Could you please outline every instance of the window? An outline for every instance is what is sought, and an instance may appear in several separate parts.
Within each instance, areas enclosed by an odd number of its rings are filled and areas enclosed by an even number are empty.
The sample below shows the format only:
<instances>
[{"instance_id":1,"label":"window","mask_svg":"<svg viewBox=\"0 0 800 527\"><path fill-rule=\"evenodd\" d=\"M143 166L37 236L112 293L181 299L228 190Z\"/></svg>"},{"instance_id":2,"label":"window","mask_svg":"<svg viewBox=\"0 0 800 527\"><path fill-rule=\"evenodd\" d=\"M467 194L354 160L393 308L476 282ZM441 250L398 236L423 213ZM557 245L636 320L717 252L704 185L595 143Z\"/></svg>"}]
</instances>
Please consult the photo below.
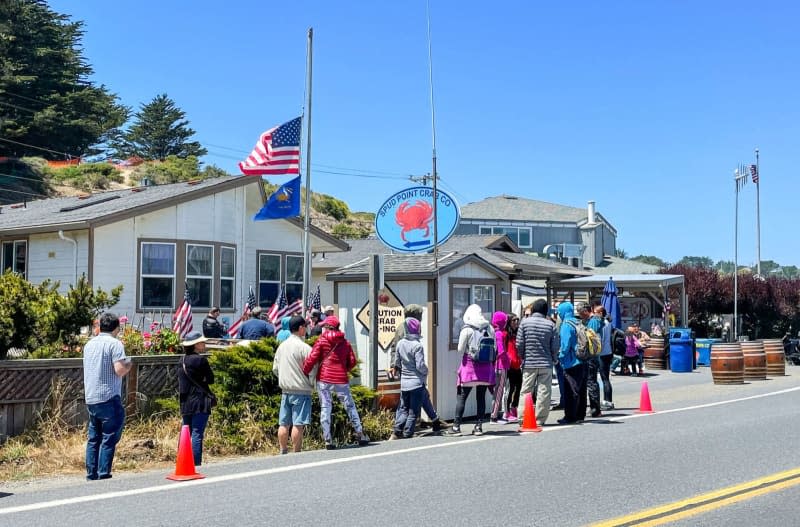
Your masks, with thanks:
<instances>
[{"instance_id":1,"label":"window","mask_svg":"<svg viewBox=\"0 0 800 527\"><path fill-rule=\"evenodd\" d=\"M527 227L501 227L497 226L493 227L489 226L479 226L479 234L493 234L500 235L505 234L519 247L529 248L532 246L531 241L531 228Z\"/></svg>"},{"instance_id":2,"label":"window","mask_svg":"<svg viewBox=\"0 0 800 527\"><path fill-rule=\"evenodd\" d=\"M23 240L7 241L2 243L2 253L0 253L0 262L2 265L0 271L12 270L14 272L18 273L24 277L26 276L27 245L27 241Z\"/></svg>"},{"instance_id":3,"label":"window","mask_svg":"<svg viewBox=\"0 0 800 527\"><path fill-rule=\"evenodd\" d=\"M208 308L212 307L213 297L212 293L214 270L214 247L209 245L204 245L186 244L186 281L192 296L191 300L193 308Z\"/></svg>"},{"instance_id":4,"label":"window","mask_svg":"<svg viewBox=\"0 0 800 527\"><path fill-rule=\"evenodd\" d=\"M219 307L223 309L227 308L234 309L235 268L235 249L228 247L220 247L220 294Z\"/></svg>"},{"instance_id":5,"label":"window","mask_svg":"<svg viewBox=\"0 0 800 527\"><path fill-rule=\"evenodd\" d=\"M463 316L467 307L472 304L476 304L480 306L484 317L490 322L495 309L495 285L455 284L451 286L451 341L457 344L460 332L463 326Z\"/></svg>"},{"instance_id":6,"label":"window","mask_svg":"<svg viewBox=\"0 0 800 527\"><path fill-rule=\"evenodd\" d=\"M285 283L287 302L291 303L302 297L303 281L303 257L286 255L286 274Z\"/></svg>"},{"instance_id":7,"label":"window","mask_svg":"<svg viewBox=\"0 0 800 527\"><path fill-rule=\"evenodd\" d=\"M140 292L141 305L142 309L159 308L166 308L171 309L173 305L175 274L175 243L141 243L141 273Z\"/></svg>"},{"instance_id":8,"label":"window","mask_svg":"<svg viewBox=\"0 0 800 527\"><path fill-rule=\"evenodd\" d=\"M261 307L269 307L275 302L278 296L281 283L281 256L277 254L259 254L258 265L259 289L258 302Z\"/></svg>"}]
</instances>

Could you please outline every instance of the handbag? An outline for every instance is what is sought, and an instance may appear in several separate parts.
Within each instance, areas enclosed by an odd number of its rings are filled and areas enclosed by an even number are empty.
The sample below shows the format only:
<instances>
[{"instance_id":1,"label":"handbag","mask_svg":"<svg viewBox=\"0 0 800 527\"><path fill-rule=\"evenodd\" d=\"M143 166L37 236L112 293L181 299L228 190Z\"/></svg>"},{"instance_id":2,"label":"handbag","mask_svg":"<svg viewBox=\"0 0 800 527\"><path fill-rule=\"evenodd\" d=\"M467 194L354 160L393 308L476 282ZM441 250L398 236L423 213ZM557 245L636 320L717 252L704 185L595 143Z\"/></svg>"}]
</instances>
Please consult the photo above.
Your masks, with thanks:
<instances>
[{"instance_id":1,"label":"handbag","mask_svg":"<svg viewBox=\"0 0 800 527\"><path fill-rule=\"evenodd\" d=\"M196 386L205 396L206 408L210 409L217 405L217 399L215 395L211 392L207 390L194 380L187 370L185 363L185 355L181 362L182 367L184 372L186 376L192 384Z\"/></svg>"}]
</instances>

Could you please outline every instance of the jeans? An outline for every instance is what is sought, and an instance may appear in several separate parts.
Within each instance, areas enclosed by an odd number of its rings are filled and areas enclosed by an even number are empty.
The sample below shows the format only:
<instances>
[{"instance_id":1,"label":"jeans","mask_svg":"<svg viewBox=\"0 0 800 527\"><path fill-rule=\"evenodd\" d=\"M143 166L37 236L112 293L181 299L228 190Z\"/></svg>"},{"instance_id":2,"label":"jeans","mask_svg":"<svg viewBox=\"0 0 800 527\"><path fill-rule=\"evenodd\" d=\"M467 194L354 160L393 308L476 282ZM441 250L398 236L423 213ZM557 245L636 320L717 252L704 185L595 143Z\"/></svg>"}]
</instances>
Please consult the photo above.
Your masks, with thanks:
<instances>
[{"instance_id":1,"label":"jeans","mask_svg":"<svg viewBox=\"0 0 800 527\"><path fill-rule=\"evenodd\" d=\"M405 438L413 437L417 416L419 416L423 398L427 392L426 388L423 386L413 390L401 391L401 401L396 411L394 427L394 432L398 435L402 434Z\"/></svg>"},{"instance_id":2,"label":"jeans","mask_svg":"<svg viewBox=\"0 0 800 527\"><path fill-rule=\"evenodd\" d=\"M611 354L600 356L601 361L600 374L603 384L604 400L608 402L612 402L612 388L610 378L611 365L614 356Z\"/></svg>"},{"instance_id":3,"label":"jeans","mask_svg":"<svg viewBox=\"0 0 800 527\"><path fill-rule=\"evenodd\" d=\"M508 371L509 391L506 404L507 408L511 408L516 409L519 404L520 395L522 384L522 379L523 375L521 369L511 368Z\"/></svg>"},{"instance_id":4,"label":"jeans","mask_svg":"<svg viewBox=\"0 0 800 527\"><path fill-rule=\"evenodd\" d=\"M565 399L565 381L564 370L560 363L556 361L555 366L559 389L559 405L563 407Z\"/></svg>"},{"instance_id":5,"label":"jeans","mask_svg":"<svg viewBox=\"0 0 800 527\"><path fill-rule=\"evenodd\" d=\"M587 394L586 389L586 373L587 369L585 364L579 364L570 368L564 369L565 385L564 394L565 398L563 403L565 416L564 419L568 422L574 422L584 420L586 413Z\"/></svg>"},{"instance_id":6,"label":"jeans","mask_svg":"<svg viewBox=\"0 0 800 527\"><path fill-rule=\"evenodd\" d=\"M590 359L586 364L587 370L587 382L586 380L588 394L589 404L593 411L600 411L601 409L600 403L599 386L597 378L600 368L600 357Z\"/></svg>"},{"instance_id":7,"label":"jeans","mask_svg":"<svg viewBox=\"0 0 800 527\"><path fill-rule=\"evenodd\" d=\"M331 420L333 400L332 394L335 393L344 407L350 421L357 435L361 436L363 432L362 425L358 412L351 394L349 384L334 384L318 381L317 386L321 409L320 416L320 423L323 430L323 438L326 443L332 443L331 426Z\"/></svg>"},{"instance_id":8,"label":"jeans","mask_svg":"<svg viewBox=\"0 0 800 527\"><path fill-rule=\"evenodd\" d=\"M436 411L432 403L430 397L430 393L425 386L422 400L421 405L422 408L431 420L431 421L435 421L439 419L438 413ZM402 399L401 402L402 405Z\"/></svg>"},{"instance_id":9,"label":"jeans","mask_svg":"<svg viewBox=\"0 0 800 527\"><path fill-rule=\"evenodd\" d=\"M193 457L195 466L200 466L202 462L203 441L205 429L209 418L209 414L204 413L182 415L182 424L190 426Z\"/></svg>"},{"instance_id":10,"label":"jeans","mask_svg":"<svg viewBox=\"0 0 800 527\"><path fill-rule=\"evenodd\" d=\"M86 405L89 415L88 432L88 437L86 449L86 461L87 479L93 480L111 477L112 464L116 446L121 437L125 419L125 413L120 396L116 396L106 402Z\"/></svg>"},{"instance_id":11,"label":"jeans","mask_svg":"<svg viewBox=\"0 0 800 527\"><path fill-rule=\"evenodd\" d=\"M458 399L457 400L456 413L454 421L454 427L460 426L465 409L466 401L473 387L469 386L463 386L459 385L457 388ZM477 420L478 424L482 423L485 419L486 402L485 397L487 389L487 385L477 385L476 391Z\"/></svg>"}]
</instances>

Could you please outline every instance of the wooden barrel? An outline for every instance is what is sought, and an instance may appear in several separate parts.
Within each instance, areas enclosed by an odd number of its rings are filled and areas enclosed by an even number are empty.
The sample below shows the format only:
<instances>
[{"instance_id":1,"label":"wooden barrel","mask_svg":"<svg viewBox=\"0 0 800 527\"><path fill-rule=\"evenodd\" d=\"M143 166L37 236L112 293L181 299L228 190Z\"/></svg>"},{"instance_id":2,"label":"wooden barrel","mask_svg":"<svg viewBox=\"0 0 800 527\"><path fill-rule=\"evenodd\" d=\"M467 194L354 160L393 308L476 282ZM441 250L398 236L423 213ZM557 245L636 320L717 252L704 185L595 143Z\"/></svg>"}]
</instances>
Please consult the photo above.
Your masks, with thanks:
<instances>
[{"instance_id":1,"label":"wooden barrel","mask_svg":"<svg viewBox=\"0 0 800 527\"><path fill-rule=\"evenodd\" d=\"M743 356L743 364L744 368L743 372L745 380L766 380L767 370L766 358L762 341L746 341L740 343Z\"/></svg>"},{"instance_id":2,"label":"wooden barrel","mask_svg":"<svg viewBox=\"0 0 800 527\"><path fill-rule=\"evenodd\" d=\"M782 340L778 339L763 339L763 344L766 360L767 375L772 377L785 375L785 354Z\"/></svg>"},{"instance_id":3,"label":"wooden barrel","mask_svg":"<svg viewBox=\"0 0 800 527\"><path fill-rule=\"evenodd\" d=\"M644 360L644 364L647 369L654 369L667 370L667 364L665 359L664 338L658 337L651 337L646 346L643 353Z\"/></svg>"},{"instance_id":4,"label":"wooden barrel","mask_svg":"<svg viewBox=\"0 0 800 527\"><path fill-rule=\"evenodd\" d=\"M714 384L744 384L744 360L740 345L740 343L718 343L714 342L711 347L711 371Z\"/></svg>"},{"instance_id":5,"label":"wooden barrel","mask_svg":"<svg viewBox=\"0 0 800 527\"><path fill-rule=\"evenodd\" d=\"M388 379L385 373L379 375L377 391L378 393L378 406L382 409L390 410L392 411L396 410L400 400L400 394L401 392L399 379L393 381Z\"/></svg>"}]
</instances>

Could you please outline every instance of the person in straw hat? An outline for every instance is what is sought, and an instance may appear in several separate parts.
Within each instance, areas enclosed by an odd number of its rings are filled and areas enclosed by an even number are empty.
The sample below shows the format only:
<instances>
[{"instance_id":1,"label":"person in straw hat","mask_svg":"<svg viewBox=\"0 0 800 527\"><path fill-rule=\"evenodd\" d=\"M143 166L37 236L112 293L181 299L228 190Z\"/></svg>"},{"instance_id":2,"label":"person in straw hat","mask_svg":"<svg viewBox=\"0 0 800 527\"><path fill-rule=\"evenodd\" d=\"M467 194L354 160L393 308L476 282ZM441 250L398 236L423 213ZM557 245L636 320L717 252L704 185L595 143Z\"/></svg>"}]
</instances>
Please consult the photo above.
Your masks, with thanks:
<instances>
[{"instance_id":1,"label":"person in straw hat","mask_svg":"<svg viewBox=\"0 0 800 527\"><path fill-rule=\"evenodd\" d=\"M187 334L181 344L185 354L178 369L178 375L180 410L182 418L182 424L190 426L193 456L195 466L200 466L202 462L202 455L204 434L212 408L216 403L216 398L211 391L210 386L214 381L214 376L208 361L204 355L207 338L200 332L194 331Z\"/></svg>"}]
</instances>

